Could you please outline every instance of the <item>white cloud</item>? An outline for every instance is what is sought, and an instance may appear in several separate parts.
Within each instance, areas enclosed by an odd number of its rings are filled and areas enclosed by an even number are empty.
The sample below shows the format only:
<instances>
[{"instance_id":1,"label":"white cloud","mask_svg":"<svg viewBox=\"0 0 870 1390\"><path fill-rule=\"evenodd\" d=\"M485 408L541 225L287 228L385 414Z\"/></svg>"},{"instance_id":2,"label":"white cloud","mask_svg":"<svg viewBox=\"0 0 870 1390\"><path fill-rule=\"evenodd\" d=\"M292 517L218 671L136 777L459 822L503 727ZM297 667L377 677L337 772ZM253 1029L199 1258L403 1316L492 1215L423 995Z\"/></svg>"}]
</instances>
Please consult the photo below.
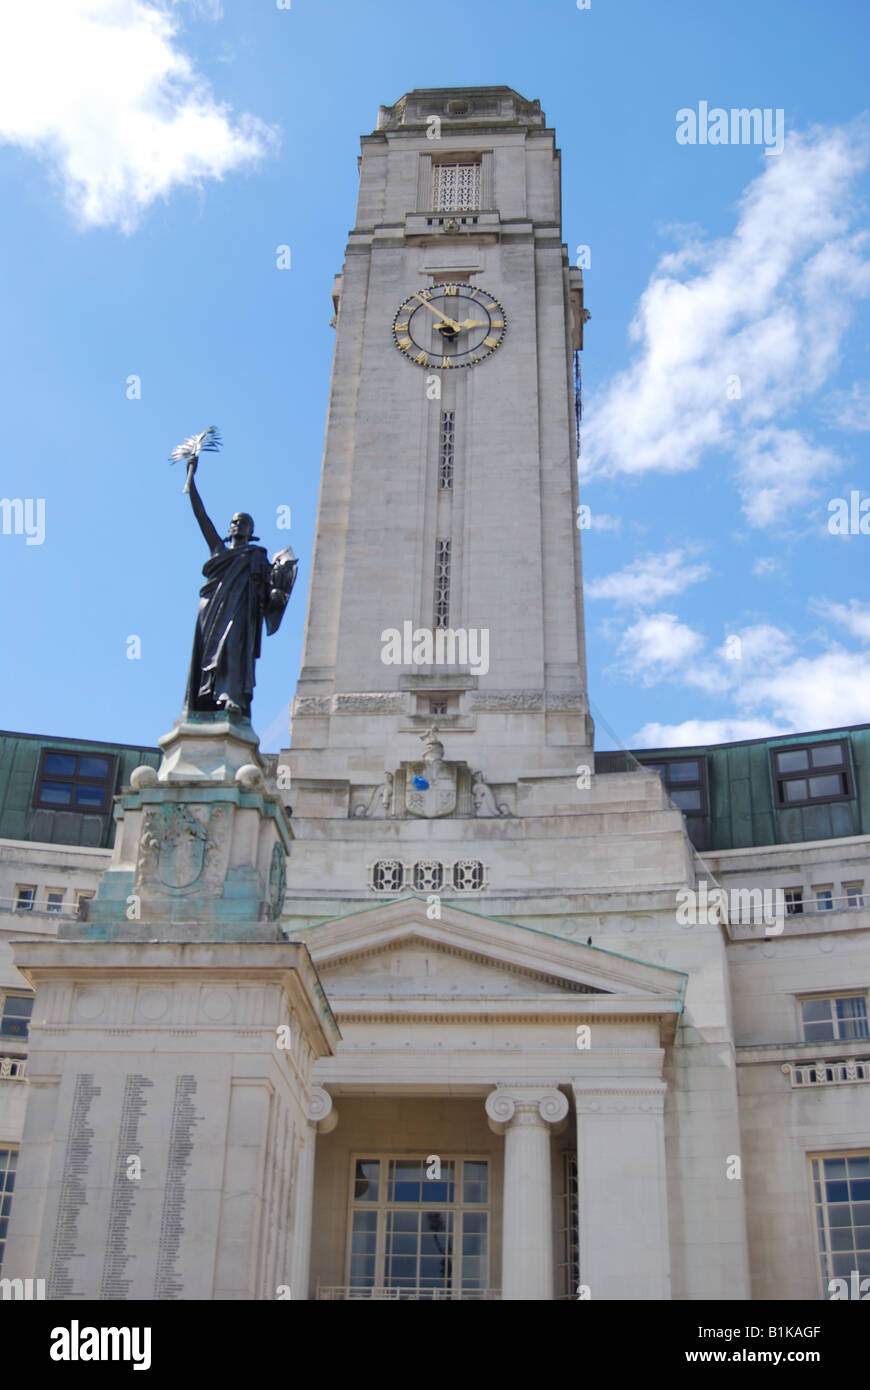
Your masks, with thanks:
<instances>
[{"instance_id":1,"label":"white cloud","mask_svg":"<svg viewBox=\"0 0 870 1390\"><path fill-rule=\"evenodd\" d=\"M856 127L790 135L781 156L764 161L764 172L745 190L733 234L714 241L696 237L660 261L640 301L629 335L639 348L635 360L585 413L583 468L590 475L675 471L695 468L706 453L726 450L738 456L744 505L751 524L764 526L780 519L778 509L806 501L816 479L833 467L834 455L794 432L771 424L821 388L834 371L856 299L870 291L867 236L853 230L852 184L867 161L867 135Z\"/></svg>"},{"instance_id":2,"label":"white cloud","mask_svg":"<svg viewBox=\"0 0 870 1390\"><path fill-rule=\"evenodd\" d=\"M848 605L820 600L814 601L811 606L824 617L845 627L852 635L865 642L870 641L870 607L863 605L857 600L851 599ZM868 706L870 706L870 694L868 694Z\"/></svg>"},{"instance_id":3,"label":"white cloud","mask_svg":"<svg viewBox=\"0 0 870 1390\"><path fill-rule=\"evenodd\" d=\"M839 427L846 430L863 432L870 431L870 382L855 382L848 391L839 390L832 393L827 402L828 417Z\"/></svg>"},{"instance_id":4,"label":"white cloud","mask_svg":"<svg viewBox=\"0 0 870 1390\"><path fill-rule=\"evenodd\" d=\"M617 531L621 530L622 524L622 519L605 513L592 512L590 518L590 529L601 531Z\"/></svg>"},{"instance_id":5,"label":"white cloud","mask_svg":"<svg viewBox=\"0 0 870 1390\"><path fill-rule=\"evenodd\" d=\"M652 722L643 726L633 738L632 745L638 748L655 748L682 747L740 741L746 739L763 738L788 731L783 727L762 718L751 719L723 718L708 720L694 719L671 725Z\"/></svg>"},{"instance_id":6,"label":"white cloud","mask_svg":"<svg viewBox=\"0 0 870 1390\"><path fill-rule=\"evenodd\" d=\"M618 603L627 603L639 605L654 604L667 597L680 593L691 585L707 578L711 568L706 564L691 565L684 563L686 553L679 549L659 554L649 554L640 557L622 570L600 578L586 581L584 588L585 596L590 599L608 599Z\"/></svg>"},{"instance_id":7,"label":"white cloud","mask_svg":"<svg viewBox=\"0 0 870 1390\"><path fill-rule=\"evenodd\" d=\"M745 708L767 708L773 717L795 731L806 731L868 721L870 714L870 652L848 652L841 648L834 648L815 657L791 660L777 671L750 678L738 688L738 703Z\"/></svg>"},{"instance_id":8,"label":"white cloud","mask_svg":"<svg viewBox=\"0 0 870 1390\"><path fill-rule=\"evenodd\" d=\"M617 668L632 678L640 677L644 685L652 685L679 670L685 679L687 669L704 646L704 639L687 625L680 623L674 614L663 612L643 617L625 631L619 646L620 661Z\"/></svg>"},{"instance_id":9,"label":"white cloud","mask_svg":"<svg viewBox=\"0 0 870 1390\"><path fill-rule=\"evenodd\" d=\"M771 575L782 573L782 565L780 561L773 557L759 557L754 563L752 567L752 573L758 577L765 577Z\"/></svg>"},{"instance_id":10,"label":"white cloud","mask_svg":"<svg viewBox=\"0 0 870 1390\"><path fill-rule=\"evenodd\" d=\"M37 3L6 4L0 13L0 141L25 148L48 161L61 181L68 204L83 226L115 225L130 233L149 204L174 190L248 165L274 147L277 132L252 115L234 116L175 42L179 23L158 0L41 0Z\"/></svg>"},{"instance_id":11,"label":"white cloud","mask_svg":"<svg viewBox=\"0 0 870 1390\"><path fill-rule=\"evenodd\" d=\"M794 508L812 498L816 481L829 474L839 465L839 459L830 450L813 445L797 429L784 430L769 425L749 434L737 450L739 487L747 520L754 526L792 525Z\"/></svg>"}]
</instances>

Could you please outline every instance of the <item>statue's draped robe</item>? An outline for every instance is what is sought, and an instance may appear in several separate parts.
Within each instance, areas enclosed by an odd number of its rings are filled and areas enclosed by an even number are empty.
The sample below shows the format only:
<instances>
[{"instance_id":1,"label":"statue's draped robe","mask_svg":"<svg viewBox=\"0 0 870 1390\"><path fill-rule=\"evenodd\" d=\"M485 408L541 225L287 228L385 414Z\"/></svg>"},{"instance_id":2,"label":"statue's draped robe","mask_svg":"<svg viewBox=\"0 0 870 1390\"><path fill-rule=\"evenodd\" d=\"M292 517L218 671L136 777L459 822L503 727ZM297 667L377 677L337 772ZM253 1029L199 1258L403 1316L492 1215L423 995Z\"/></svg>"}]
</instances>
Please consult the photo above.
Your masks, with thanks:
<instances>
[{"instance_id":1,"label":"statue's draped robe","mask_svg":"<svg viewBox=\"0 0 870 1390\"><path fill-rule=\"evenodd\" d=\"M206 581L201 591L186 698L187 710L210 713L220 708L216 702L225 693L249 715L255 681L254 668L260 653L262 621L270 602L270 563L265 549L251 544L230 548L222 543L202 568Z\"/></svg>"}]
</instances>

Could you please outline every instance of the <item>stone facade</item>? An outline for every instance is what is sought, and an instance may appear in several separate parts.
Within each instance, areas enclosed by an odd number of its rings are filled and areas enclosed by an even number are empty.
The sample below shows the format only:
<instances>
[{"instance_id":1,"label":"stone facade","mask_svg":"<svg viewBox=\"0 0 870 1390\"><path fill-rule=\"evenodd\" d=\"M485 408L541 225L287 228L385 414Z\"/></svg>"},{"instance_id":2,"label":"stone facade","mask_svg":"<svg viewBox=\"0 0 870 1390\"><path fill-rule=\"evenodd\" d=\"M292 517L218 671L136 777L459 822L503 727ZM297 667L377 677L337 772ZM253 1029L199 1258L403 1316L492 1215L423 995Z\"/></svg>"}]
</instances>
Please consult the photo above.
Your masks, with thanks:
<instances>
[{"instance_id":1,"label":"stone facade","mask_svg":"<svg viewBox=\"0 0 870 1390\"><path fill-rule=\"evenodd\" d=\"M12 899L0 913L0 986L37 997L31 1032L0 1076L0 1145L21 1146L19 1181L4 1274L53 1278L53 1296L134 1297L714 1300L822 1298L837 1260L870 1258L819 1246L817 1218L835 1198L813 1186L812 1163L853 1164L857 1207L870 1153L868 1032L870 785L859 755L836 813L764 810L766 748L718 750L716 766L742 778L732 817L722 780L704 842L668 795L668 779L621 754L596 761L586 690L572 366L585 324L582 283L561 240L559 152L540 106L502 87L413 92L380 112L376 130L363 139L358 214L334 291L337 334L303 661L287 751L261 758L252 731L179 726L161 742L161 768L137 767L119 790L113 851L5 841L2 868ZM487 358L464 369L436 368L401 355L392 329L398 309L442 285L504 308L507 327ZM488 634L487 661L384 661L383 633L447 631ZM805 910L747 920L712 894L805 887ZM81 923L39 908L49 876L98 890ZM178 1179L167 1129L194 1147L178 1248ZM92 1144L77 1206L64 1196L71 1142ZM132 1199L118 1164L139 1147L147 1177ZM136 1268L104 1252L134 1229L144 1242ZM27 911L13 911L16 881L40 889ZM63 1275L65 1248L84 1255L78 1275ZM282 1054L274 1035L286 1021L294 1046ZM839 733L854 751L867 746L856 729ZM729 847L716 849L714 828L727 823ZM193 1266L194 1245L213 1274Z\"/></svg>"}]
</instances>

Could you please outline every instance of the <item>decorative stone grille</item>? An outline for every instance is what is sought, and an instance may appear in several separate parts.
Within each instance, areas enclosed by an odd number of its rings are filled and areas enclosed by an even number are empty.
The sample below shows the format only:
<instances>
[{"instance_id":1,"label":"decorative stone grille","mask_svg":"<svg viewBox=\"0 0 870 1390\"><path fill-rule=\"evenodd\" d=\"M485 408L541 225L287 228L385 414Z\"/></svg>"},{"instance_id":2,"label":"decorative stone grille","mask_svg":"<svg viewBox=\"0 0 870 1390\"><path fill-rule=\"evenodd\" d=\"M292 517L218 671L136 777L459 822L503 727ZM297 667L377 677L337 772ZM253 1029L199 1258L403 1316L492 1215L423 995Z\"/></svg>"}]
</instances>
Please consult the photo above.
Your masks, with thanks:
<instances>
[{"instance_id":1,"label":"decorative stone grille","mask_svg":"<svg viewBox=\"0 0 870 1390\"><path fill-rule=\"evenodd\" d=\"M439 539L436 543L435 598L435 628L447 628L449 624L451 541L447 539Z\"/></svg>"},{"instance_id":2,"label":"decorative stone grille","mask_svg":"<svg viewBox=\"0 0 870 1390\"><path fill-rule=\"evenodd\" d=\"M432 210L437 212L444 211L467 211L481 208L481 162L466 164L433 164L433 187Z\"/></svg>"}]
</instances>

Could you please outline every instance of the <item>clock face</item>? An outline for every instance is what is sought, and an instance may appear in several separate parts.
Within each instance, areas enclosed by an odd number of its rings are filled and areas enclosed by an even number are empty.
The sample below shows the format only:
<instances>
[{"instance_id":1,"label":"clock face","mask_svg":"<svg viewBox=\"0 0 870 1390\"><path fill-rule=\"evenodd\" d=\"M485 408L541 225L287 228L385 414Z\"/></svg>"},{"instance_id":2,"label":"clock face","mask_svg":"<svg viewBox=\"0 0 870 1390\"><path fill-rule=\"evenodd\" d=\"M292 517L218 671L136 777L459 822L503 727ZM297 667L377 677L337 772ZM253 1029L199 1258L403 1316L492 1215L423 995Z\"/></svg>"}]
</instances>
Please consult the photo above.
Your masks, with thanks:
<instances>
[{"instance_id":1,"label":"clock face","mask_svg":"<svg viewBox=\"0 0 870 1390\"><path fill-rule=\"evenodd\" d=\"M392 326L395 342L400 351L421 367L437 370L473 366L486 359L501 345L506 329L506 318L502 305L483 288L464 283L447 283L426 287L408 296L395 315Z\"/></svg>"}]
</instances>

